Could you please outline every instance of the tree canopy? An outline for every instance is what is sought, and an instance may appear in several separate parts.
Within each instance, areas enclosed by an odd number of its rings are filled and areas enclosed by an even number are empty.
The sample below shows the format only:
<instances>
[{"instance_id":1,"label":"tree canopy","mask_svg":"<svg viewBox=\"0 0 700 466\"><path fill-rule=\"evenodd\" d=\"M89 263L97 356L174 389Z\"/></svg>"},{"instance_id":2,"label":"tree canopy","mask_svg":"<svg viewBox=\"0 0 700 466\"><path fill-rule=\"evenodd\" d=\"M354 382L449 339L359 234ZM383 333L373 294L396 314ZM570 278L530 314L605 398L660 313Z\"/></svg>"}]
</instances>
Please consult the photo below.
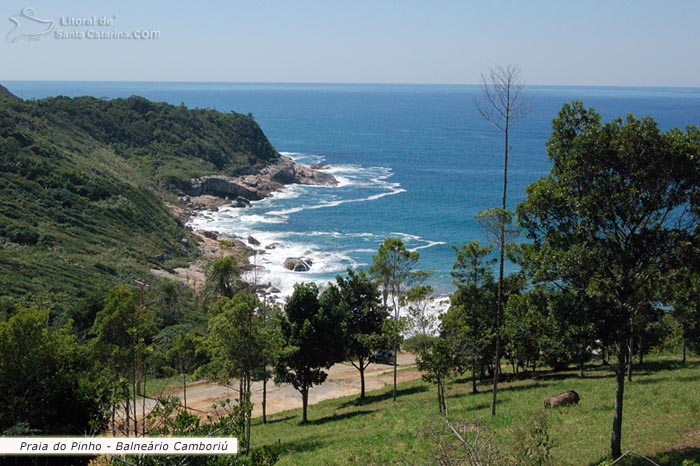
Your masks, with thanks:
<instances>
[{"instance_id":1,"label":"tree canopy","mask_svg":"<svg viewBox=\"0 0 700 466\"><path fill-rule=\"evenodd\" d=\"M291 384L302 396L303 411L302 423L307 423L308 393L312 386L322 384L327 378L326 369L343 358L342 334L339 315L333 306L321 306L318 287L312 283L307 284L295 284L293 293L286 299L285 308L286 319L282 319L282 335L285 345L278 360L276 368L276 382Z\"/></svg>"},{"instance_id":2,"label":"tree canopy","mask_svg":"<svg viewBox=\"0 0 700 466\"><path fill-rule=\"evenodd\" d=\"M578 101L565 105L553 123L553 134L547 145L552 165L551 173L528 187L528 197L518 208L519 221L531 243L523 246L523 259L541 281L578 291L590 301L602 301L603 305L590 307L601 312L588 318L599 321L607 333L598 336L612 346L616 355L617 390L611 447L615 459L621 455L621 431L624 379L637 323L644 318L651 302L663 299L657 285L665 273L677 264L681 247L697 226L696 222L686 220L691 206L693 187L688 176L694 163L683 149L695 140L695 130L662 132L651 118L638 119L630 115L603 123L599 114Z\"/></svg>"}]
</instances>

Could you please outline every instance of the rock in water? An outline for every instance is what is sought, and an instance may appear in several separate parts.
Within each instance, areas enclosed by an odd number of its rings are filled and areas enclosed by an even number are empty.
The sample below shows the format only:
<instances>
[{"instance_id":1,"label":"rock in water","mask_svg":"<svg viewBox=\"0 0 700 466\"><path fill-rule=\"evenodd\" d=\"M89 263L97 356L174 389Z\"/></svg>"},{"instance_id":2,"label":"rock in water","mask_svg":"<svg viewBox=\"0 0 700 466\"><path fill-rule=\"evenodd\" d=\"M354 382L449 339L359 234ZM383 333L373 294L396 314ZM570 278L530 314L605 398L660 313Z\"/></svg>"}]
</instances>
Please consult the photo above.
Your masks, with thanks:
<instances>
[{"instance_id":1,"label":"rock in water","mask_svg":"<svg viewBox=\"0 0 700 466\"><path fill-rule=\"evenodd\" d=\"M238 196L234 202L233 204L235 207L242 208L246 208L251 206L250 201L244 197L240 196Z\"/></svg>"},{"instance_id":2,"label":"rock in water","mask_svg":"<svg viewBox=\"0 0 700 466\"><path fill-rule=\"evenodd\" d=\"M285 259L283 266L289 270L297 272L308 272L313 264L311 259L298 258L294 258L290 257L290 258Z\"/></svg>"},{"instance_id":3,"label":"rock in water","mask_svg":"<svg viewBox=\"0 0 700 466\"><path fill-rule=\"evenodd\" d=\"M252 236L248 236L247 240L249 244L256 246L258 246L261 244L257 239Z\"/></svg>"}]
</instances>

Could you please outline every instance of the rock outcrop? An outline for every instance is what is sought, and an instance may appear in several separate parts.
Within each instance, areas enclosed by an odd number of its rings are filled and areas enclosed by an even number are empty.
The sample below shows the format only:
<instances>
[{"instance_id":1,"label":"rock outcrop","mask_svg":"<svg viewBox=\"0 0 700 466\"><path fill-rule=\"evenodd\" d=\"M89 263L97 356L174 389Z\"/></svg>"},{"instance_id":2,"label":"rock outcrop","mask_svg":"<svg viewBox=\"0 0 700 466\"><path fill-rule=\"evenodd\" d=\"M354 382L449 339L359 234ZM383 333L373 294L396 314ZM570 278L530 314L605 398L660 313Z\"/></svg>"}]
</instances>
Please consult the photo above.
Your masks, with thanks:
<instances>
[{"instance_id":1,"label":"rock outcrop","mask_svg":"<svg viewBox=\"0 0 700 466\"><path fill-rule=\"evenodd\" d=\"M310 269L313 263L311 259L301 258L297 258L289 257L284 262L283 266L289 270L297 272L308 272Z\"/></svg>"},{"instance_id":2,"label":"rock outcrop","mask_svg":"<svg viewBox=\"0 0 700 466\"><path fill-rule=\"evenodd\" d=\"M325 185L332 186L337 185L337 181L332 175L313 168L302 166L287 157L281 156L279 160L254 174L249 174L234 178L222 175L205 176L192 181L192 185L189 194L193 196L210 195L222 198L235 199L237 207L245 205L244 200L252 201L264 199L274 192L279 191L286 185L293 184L316 185Z\"/></svg>"}]
</instances>

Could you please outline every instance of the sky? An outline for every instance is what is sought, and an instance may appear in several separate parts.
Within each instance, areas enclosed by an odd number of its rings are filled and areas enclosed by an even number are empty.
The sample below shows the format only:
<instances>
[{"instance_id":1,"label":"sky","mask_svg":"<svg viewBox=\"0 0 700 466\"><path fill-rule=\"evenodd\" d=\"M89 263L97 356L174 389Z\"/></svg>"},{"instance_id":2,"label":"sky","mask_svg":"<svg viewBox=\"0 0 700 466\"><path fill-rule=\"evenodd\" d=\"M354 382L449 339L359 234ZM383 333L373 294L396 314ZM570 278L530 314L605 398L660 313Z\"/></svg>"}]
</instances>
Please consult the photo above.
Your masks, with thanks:
<instances>
[{"instance_id":1,"label":"sky","mask_svg":"<svg viewBox=\"0 0 700 466\"><path fill-rule=\"evenodd\" d=\"M481 74L498 65L519 65L525 83L535 85L700 86L700 1L694 0L528 0L222 0L191 2L155 0L75 0L58 2L54 0L3 0L0 5L0 80L281 82L398 83L478 83ZM97 20L96 25L75 24L86 19Z\"/></svg>"}]
</instances>

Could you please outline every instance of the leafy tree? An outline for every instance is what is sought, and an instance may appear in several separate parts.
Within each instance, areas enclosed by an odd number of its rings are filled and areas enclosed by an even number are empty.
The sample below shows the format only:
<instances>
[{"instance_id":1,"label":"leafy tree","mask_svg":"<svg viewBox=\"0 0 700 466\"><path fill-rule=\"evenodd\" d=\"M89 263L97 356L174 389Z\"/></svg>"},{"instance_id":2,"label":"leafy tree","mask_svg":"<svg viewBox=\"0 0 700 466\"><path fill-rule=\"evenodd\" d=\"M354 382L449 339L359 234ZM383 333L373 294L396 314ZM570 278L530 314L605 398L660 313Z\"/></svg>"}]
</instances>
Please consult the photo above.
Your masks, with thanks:
<instances>
[{"instance_id":1,"label":"leafy tree","mask_svg":"<svg viewBox=\"0 0 700 466\"><path fill-rule=\"evenodd\" d=\"M207 343L212 355L211 361L208 366L208 371L215 380L227 383L232 377L239 380L239 404L244 421L244 426L242 452L248 452L250 445L252 403L251 399L252 383L264 369L267 361L268 337L263 319L258 312L260 304L256 296L240 292L231 299L223 298L212 306L213 316L210 321Z\"/></svg>"},{"instance_id":2,"label":"leafy tree","mask_svg":"<svg viewBox=\"0 0 700 466\"><path fill-rule=\"evenodd\" d=\"M308 394L311 387L323 383L328 376L324 370L342 359L342 338L340 317L331 306L320 307L319 298L319 289L314 283L308 284L295 284L293 293L286 299L285 308L286 318L282 320L282 332L284 347L277 362L275 370L277 383L289 383L301 394L303 410L302 423L307 423Z\"/></svg>"},{"instance_id":3,"label":"leafy tree","mask_svg":"<svg viewBox=\"0 0 700 466\"><path fill-rule=\"evenodd\" d=\"M492 267L496 260L489 258L494 248L490 245L481 248L480 241L472 241L472 242L456 246L452 246L456 253L456 259L451 274L453 278L453 282L457 287L468 286L478 287L493 282L493 276Z\"/></svg>"},{"instance_id":4,"label":"leafy tree","mask_svg":"<svg viewBox=\"0 0 700 466\"><path fill-rule=\"evenodd\" d=\"M25 435L79 435L96 433L104 427L105 421L102 411L104 396L96 378L89 372L89 355L85 348L78 345L68 326L53 330L48 327L49 312L20 306L9 320L0 323L0 404L0 434L11 431Z\"/></svg>"},{"instance_id":5,"label":"leafy tree","mask_svg":"<svg viewBox=\"0 0 700 466\"><path fill-rule=\"evenodd\" d=\"M682 345L682 360L684 364L687 359L687 350L690 342L690 348L696 351L700 350L700 274L687 267L685 267L669 276L666 287L667 291L672 297L671 305L672 309L671 313L675 320L680 325Z\"/></svg>"},{"instance_id":6,"label":"leafy tree","mask_svg":"<svg viewBox=\"0 0 700 466\"><path fill-rule=\"evenodd\" d=\"M588 299L568 290L563 290L548 288L540 288L546 297L548 328L542 348L542 357L544 363L556 369L563 369L571 362L576 363L579 369L581 378L585 372L585 363L591 359L595 348L600 349L595 337L601 332L596 333L596 323L589 320L591 316L599 315L601 311L599 301L595 299Z\"/></svg>"},{"instance_id":7,"label":"leafy tree","mask_svg":"<svg viewBox=\"0 0 700 466\"><path fill-rule=\"evenodd\" d=\"M187 409L187 384L188 376L205 362L205 357L202 350L203 343L203 337L193 332L184 330L179 326L174 326L165 330L175 330L176 333L168 332L162 332L156 337L156 341L162 361L161 365L171 368L171 371L181 375L183 379L183 405Z\"/></svg>"},{"instance_id":8,"label":"leafy tree","mask_svg":"<svg viewBox=\"0 0 700 466\"><path fill-rule=\"evenodd\" d=\"M283 317L282 312L277 304L272 305L264 298L259 308L259 315L262 320L266 342L265 341L264 363L263 367L259 370L256 376L256 380L262 380L263 384L262 401L261 401L263 424L267 423L266 411L267 399L267 384L269 380L273 375L267 367L274 367L282 350L284 343L281 331L281 324Z\"/></svg>"},{"instance_id":9,"label":"leafy tree","mask_svg":"<svg viewBox=\"0 0 700 466\"><path fill-rule=\"evenodd\" d=\"M378 254L373 257L373 263L368 270L378 284L382 292L384 306L389 306L393 313L393 318L398 323L400 316L400 304L415 273L414 269L419 259L419 252L407 250L403 242L397 238L386 238L378 250ZM396 343L393 347L395 356L394 367L394 381L392 395L392 399L396 401L397 369L397 365L400 339L394 338Z\"/></svg>"},{"instance_id":10,"label":"leafy tree","mask_svg":"<svg viewBox=\"0 0 700 466\"><path fill-rule=\"evenodd\" d=\"M404 304L406 308L410 327L408 333L413 340L415 349L420 352L428 349L431 345L437 329L438 316L431 312L431 306L434 306L435 302L433 295L434 289L429 285L418 285L409 289L404 299Z\"/></svg>"},{"instance_id":11,"label":"leafy tree","mask_svg":"<svg viewBox=\"0 0 700 466\"><path fill-rule=\"evenodd\" d=\"M126 286L119 286L110 290L105 298L105 307L97 315L91 331L94 336L91 342L92 348L98 362L98 368L107 373L111 381L113 393L112 416L112 427L113 433L117 400L123 397L126 417L125 427L127 435L131 428L129 420L133 420L133 433L137 434L138 426L136 398L138 394L138 386L147 369L146 361L150 352L152 339L157 330L153 321L153 315L140 304L140 299L132 289Z\"/></svg>"},{"instance_id":12,"label":"leafy tree","mask_svg":"<svg viewBox=\"0 0 700 466\"><path fill-rule=\"evenodd\" d=\"M500 67L490 70L488 78L482 75L483 93L485 104L477 103L477 109L483 117L503 134L504 140L504 160L502 198L500 209L492 210L497 215L487 216L497 220L497 242L499 253L499 268L496 319L495 364L491 415L495 417L496 411L498 376L500 368L500 323L505 304L504 287L504 270L507 227L507 197L508 171L510 151L510 130L512 126L527 115L530 111L529 106L522 98L523 85L520 81L520 71L518 67L509 64L506 68Z\"/></svg>"},{"instance_id":13,"label":"leafy tree","mask_svg":"<svg viewBox=\"0 0 700 466\"><path fill-rule=\"evenodd\" d=\"M457 290L452 294L450 308L442 318L441 337L452 343L453 351L461 355L467 365L471 367L472 393L477 393L477 365L483 366L483 362L486 357L494 335L494 322L495 284L491 267L496 260L488 259L492 251L492 246L481 247L477 240L457 247L453 246L456 252L456 260L451 271Z\"/></svg>"},{"instance_id":14,"label":"leafy tree","mask_svg":"<svg viewBox=\"0 0 700 466\"><path fill-rule=\"evenodd\" d=\"M680 215L689 204L692 185L687 182L691 163L686 151L676 150L692 142L697 149L697 139L690 141L692 134L675 130L662 134L651 118L637 119L630 115L625 120L618 118L604 124L594 110L585 108L580 101L565 105L554 122L552 138L547 143L548 153L553 165L550 174L527 188L528 198L518 208L519 221L532 243L523 246L525 259L536 273L537 279L573 290L597 305L588 308L597 313L588 319L596 324L599 339L610 342L615 355L616 391L611 446L612 456L617 459L621 454L622 419L625 378L636 325L646 317L650 303L660 299L658 283L676 262L686 238L695 225L681 221Z\"/></svg>"},{"instance_id":15,"label":"leafy tree","mask_svg":"<svg viewBox=\"0 0 700 466\"><path fill-rule=\"evenodd\" d=\"M446 395L446 383L450 373L454 372L460 365L456 362L456 354L444 338L436 338L429 348L421 352L417 359L417 365L420 371L425 371L422 377L427 382L435 383L437 387L438 405L441 414L447 416Z\"/></svg>"},{"instance_id":16,"label":"leafy tree","mask_svg":"<svg viewBox=\"0 0 700 466\"><path fill-rule=\"evenodd\" d=\"M241 406L232 404L229 400L218 402L213 406L214 412L203 419L183 408L175 397L161 397L147 417L148 431L150 436L171 437L230 437L241 438L245 435L243 419ZM195 454L191 456L179 455L161 456L153 455L127 456L122 459L115 458L110 464L116 466L127 464L137 464L141 466L180 466L184 464L194 466L271 466L279 460L279 448L266 446L261 448L252 450L247 456L241 455L203 455Z\"/></svg>"},{"instance_id":17,"label":"leafy tree","mask_svg":"<svg viewBox=\"0 0 700 466\"><path fill-rule=\"evenodd\" d=\"M386 308L382 305L377 287L362 269L358 274L349 269L346 277L336 276L336 283L323 293L323 300L322 307L335 307L342 319L343 347L345 356L360 373L361 387L360 399L365 399L365 384L364 371L371 361L371 356L383 345L382 326L388 315Z\"/></svg>"},{"instance_id":18,"label":"leafy tree","mask_svg":"<svg viewBox=\"0 0 700 466\"><path fill-rule=\"evenodd\" d=\"M228 256L223 258L215 260L210 264L207 273L207 284L213 292L219 296L233 298L236 293L241 287L240 279L241 273L235 256Z\"/></svg>"},{"instance_id":19,"label":"leafy tree","mask_svg":"<svg viewBox=\"0 0 700 466\"><path fill-rule=\"evenodd\" d=\"M176 281L171 279L166 278L157 282L153 304L156 311L156 319L158 324L161 328L174 325L181 321L183 316L181 306L185 293L183 286Z\"/></svg>"},{"instance_id":20,"label":"leafy tree","mask_svg":"<svg viewBox=\"0 0 700 466\"><path fill-rule=\"evenodd\" d=\"M519 366L535 368L543 349L548 329L546 298L535 290L522 295L514 296L508 300L504 316L503 335L506 342L505 349L510 358L515 372Z\"/></svg>"}]
</instances>

